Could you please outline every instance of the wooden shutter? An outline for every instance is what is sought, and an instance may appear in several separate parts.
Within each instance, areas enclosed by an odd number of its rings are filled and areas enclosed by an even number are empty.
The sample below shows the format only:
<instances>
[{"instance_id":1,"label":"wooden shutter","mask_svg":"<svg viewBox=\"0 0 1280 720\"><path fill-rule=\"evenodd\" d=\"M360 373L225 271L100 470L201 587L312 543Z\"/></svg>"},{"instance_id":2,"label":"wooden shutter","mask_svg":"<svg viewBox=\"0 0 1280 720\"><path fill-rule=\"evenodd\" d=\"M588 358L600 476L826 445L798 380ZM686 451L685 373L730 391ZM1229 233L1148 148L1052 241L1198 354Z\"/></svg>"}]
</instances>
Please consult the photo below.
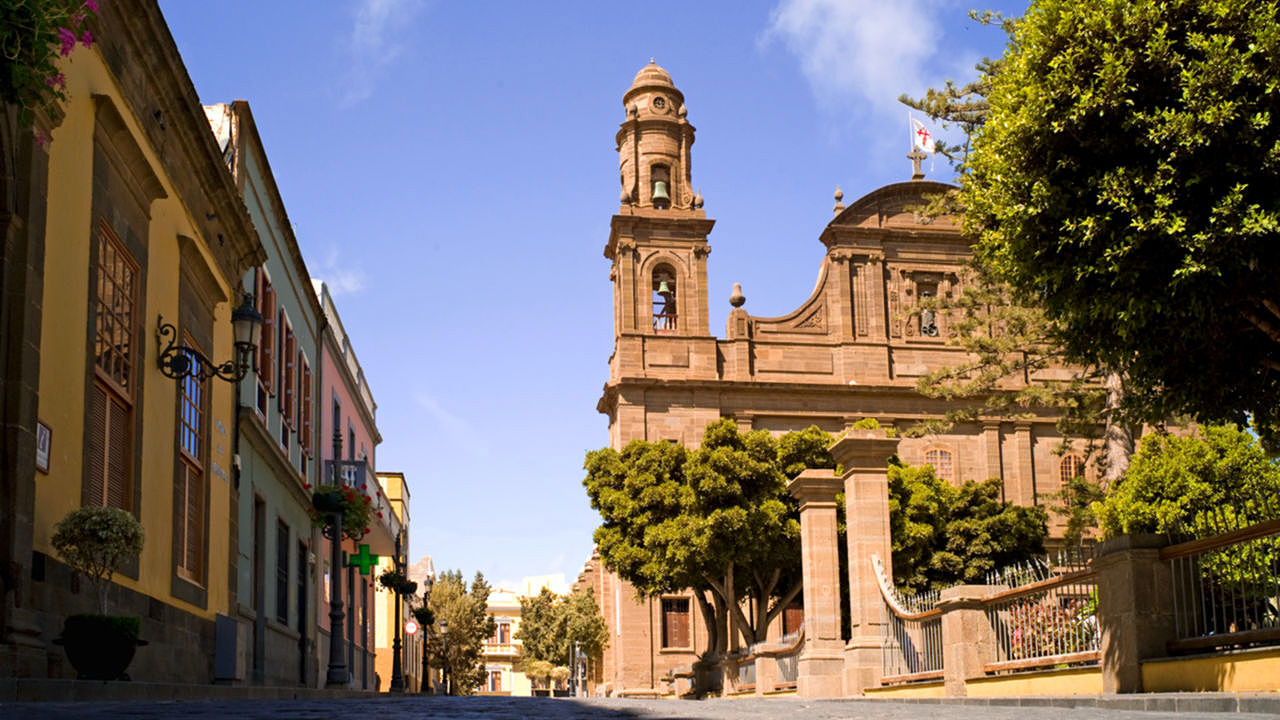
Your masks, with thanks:
<instances>
[{"instance_id":1,"label":"wooden shutter","mask_svg":"<svg viewBox=\"0 0 1280 720\"><path fill-rule=\"evenodd\" d=\"M184 535L184 565L193 579L202 579L202 559L203 519L204 512L203 503L204 494L203 474L192 466L186 466L186 477L185 490L186 500L185 507L187 519Z\"/></svg>"},{"instance_id":2,"label":"wooden shutter","mask_svg":"<svg viewBox=\"0 0 1280 720\"><path fill-rule=\"evenodd\" d=\"M107 431L107 391L95 382L91 387L90 409L86 419L88 452L88 506L105 506L105 474Z\"/></svg>"}]
</instances>

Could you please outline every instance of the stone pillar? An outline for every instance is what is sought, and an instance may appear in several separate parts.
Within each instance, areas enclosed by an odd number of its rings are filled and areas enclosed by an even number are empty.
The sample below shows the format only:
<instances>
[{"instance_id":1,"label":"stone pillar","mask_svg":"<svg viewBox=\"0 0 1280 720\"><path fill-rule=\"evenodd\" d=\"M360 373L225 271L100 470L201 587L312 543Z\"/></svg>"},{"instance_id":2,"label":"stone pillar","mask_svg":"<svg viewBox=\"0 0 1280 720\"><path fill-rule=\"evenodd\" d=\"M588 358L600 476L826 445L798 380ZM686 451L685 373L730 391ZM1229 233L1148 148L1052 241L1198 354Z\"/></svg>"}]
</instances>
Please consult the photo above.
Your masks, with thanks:
<instances>
[{"instance_id":1,"label":"stone pillar","mask_svg":"<svg viewBox=\"0 0 1280 720\"><path fill-rule=\"evenodd\" d=\"M1100 650L1104 693L1127 693L1142 692L1141 661L1166 656L1166 643L1176 636L1172 577L1169 564L1159 558L1159 550L1168 543L1162 535L1124 535L1102 542L1095 563L1099 596L1097 617L1101 634Z\"/></svg>"},{"instance_id":2,"label":"stone pillar","mask_svg":"<svg viewBox=\"0 0 1280 720\"><path fill-rule=\"evenodd\" d=\"M860 694L864 688L878 685L882 676L881 637L884 622L881 595L871 558L876 555L883 560L885 571L892 578L887 481L887 462L897 451L899 439L887 437L885 430L852 430L830 448L835 461L842 466L846 508L851 637L845 647L844 694L849 695Z\"/></svg>"},{"instance_id":3,"label":"stone pillar","mask_svg":"<svg viewBox=\"0 0 1280 720\"><path fill-rule=\"evenodd\" d=\"M830 470L808 469L788 483L788 490L799 502L800 512L803 591L804 595L804 644L798 660L797 693L802 697L838 697L842 694L844 663L840 621L840 588L836 497L844 483ZM772 658L760 658L757 662L757 693L763 687L762 664L776 665Z\"/></svg>"},{"instance_id":4,"label":"stone pillar","mask_svg":"<svg viewBox=\"0 0 1280 720\"><path fill-rule=\"evenodd\" d=\"M945 692L948 697L966 696L966 679L984 676L984 665L991 659L994 645L994 634L980 599L992 593L992 587L984 585L961 585L943 589L938 607L942 612L941 625Z\"/></svg>"}]
</instances>

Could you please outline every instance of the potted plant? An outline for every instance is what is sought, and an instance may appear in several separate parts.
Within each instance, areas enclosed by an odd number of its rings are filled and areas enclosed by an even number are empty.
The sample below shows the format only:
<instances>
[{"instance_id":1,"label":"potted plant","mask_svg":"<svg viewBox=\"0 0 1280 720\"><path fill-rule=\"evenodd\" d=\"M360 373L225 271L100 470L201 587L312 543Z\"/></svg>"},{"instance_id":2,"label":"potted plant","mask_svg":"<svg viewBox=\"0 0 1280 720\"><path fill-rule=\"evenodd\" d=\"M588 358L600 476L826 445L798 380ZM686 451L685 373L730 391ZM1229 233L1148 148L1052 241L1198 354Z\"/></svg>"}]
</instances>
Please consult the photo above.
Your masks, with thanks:
<instances>
[{"instance_id":1,"label":"potted plant","mask_svg":"<svg viewBox=\"0 0 1280 720\"><path fill-rule=\"evenodd\" d=\"M394 570L389 570L381 574L378 579L380 584L385 588L400 596L416 594L418 586L416 582L409 580L404 574Z\"/></svg>"},{"instance_id":2,"label":"potted plant","mask_svg":"<svg viewBox=\"0 0 1280 720\"><path fill-rule=\"evenodd\" d=\"M371 497L367 494L346 486L320 485L313 492L312 503L317 512L313 519L315 527L325 527L328 523L328 516L341 510L343 517L343 533L353 540L359 540L370 531L370 525L374 515L374 510ZM376 514L381 518L381 511Z\"/></svg>"},{"instance_id":3,"label":"potted plant","mask_svg":"<svg viewBox=\"0 0 1280 720\"><path fill-rule=\"evenodd\" d=\"M55 641L63 645L71 663L82 679L129 679L125 672L138 646L147 644L138 638L140 619L136 617L106 615L106 598L112 576L127 559L141 553L145 534L140 523L127 511L108 507L83 507L72 511L55 525L52 545L63 561L74 571L86 577L95 588L98 614L74 614L66 618L61 638Z\"/></svg>"}]
</instances>

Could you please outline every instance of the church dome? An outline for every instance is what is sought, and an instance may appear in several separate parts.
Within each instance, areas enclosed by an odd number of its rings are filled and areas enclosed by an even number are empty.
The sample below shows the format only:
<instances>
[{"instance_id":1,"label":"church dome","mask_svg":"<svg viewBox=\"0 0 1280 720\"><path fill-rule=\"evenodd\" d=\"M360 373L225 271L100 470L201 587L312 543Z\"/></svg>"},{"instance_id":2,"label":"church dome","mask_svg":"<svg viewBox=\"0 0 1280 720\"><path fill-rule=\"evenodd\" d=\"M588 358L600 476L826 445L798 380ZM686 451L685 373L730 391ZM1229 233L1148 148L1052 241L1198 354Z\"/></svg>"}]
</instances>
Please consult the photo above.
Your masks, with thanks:
<instances>
[{"instance_id":1,"label":"church dome","mask_svg":"<svg viewBox=\"0 0 1280 720\"><path fill-rule=\"evenodd\" d=\"M638 71L633 82L632 89L656 86L675 87L669 74L666 70L659 66L651 59L649 63Z\"/></svg>"}]
</instances>

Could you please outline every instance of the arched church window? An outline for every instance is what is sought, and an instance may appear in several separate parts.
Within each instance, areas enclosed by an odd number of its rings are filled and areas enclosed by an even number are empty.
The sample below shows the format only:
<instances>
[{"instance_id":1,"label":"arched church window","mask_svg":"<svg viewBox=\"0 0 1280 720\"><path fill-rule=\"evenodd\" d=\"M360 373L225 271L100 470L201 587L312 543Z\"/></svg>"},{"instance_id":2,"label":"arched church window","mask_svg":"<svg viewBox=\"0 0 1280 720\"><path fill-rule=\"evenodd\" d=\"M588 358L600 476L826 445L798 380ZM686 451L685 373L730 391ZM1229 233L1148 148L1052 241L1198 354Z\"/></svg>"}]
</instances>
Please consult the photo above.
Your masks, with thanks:
<instances>
[{"instance_id":1,"label":"arched church window","mask_svg":"<svg viewBox=\"0 0 1280 720\"><path fill-rule=\"evenodd\" d=\"M665 209L669 208L671 203L670 194L670 172L668 167L664 165L653 165L650 170L651 196L654 208Z\"/></svg>"},{"instance_id":2,"label":"arched church window","mask_svg":"<svg viewBox=\"0 0 1280 720\"><path fill-rule=\"evenodd\" d=\"M678 326L678 320L676 300L676 285L675 274L669 266L662 265L654 269L652 278L653 328L659 332L674 332Z\"/></svg>"},{"instance_id":3,"label":"arched church window","mask_svg":"<svg viewBox=\"0 0 1280 720\"><path fill-rule=\"evenodd\" d=\"M932 285L922 285L919 294L920 299L925 306L921 311L920 316L920 335L923 337L937 337L939 333L936 318L936 312L934 308L926 303L936 296L936 286Z\"/></svg>"},{"instance_id":4,"label":"arched church window","mask_svg":"<svg viewBox=\"0 0 1280 720\"><path fill-rule=\"evenodd\" d=\"M1060 483L1064 486L1071 480L1084 476L1084 461L1079 455L1069 454L1062 458L1059 465Z\"/></svg>"},{"instance_id":5,"label":"arched church window","mask_svg":"<svg viewBox=\"0 0 1280 720\"><path fill-rule=\"evenodd\" d=\"M955 480L955 471L952 452L948 450L935 448L925 451L925 464L930 465L934 468L937 477L950 482Z\"/></svg>"}]
</instances>

